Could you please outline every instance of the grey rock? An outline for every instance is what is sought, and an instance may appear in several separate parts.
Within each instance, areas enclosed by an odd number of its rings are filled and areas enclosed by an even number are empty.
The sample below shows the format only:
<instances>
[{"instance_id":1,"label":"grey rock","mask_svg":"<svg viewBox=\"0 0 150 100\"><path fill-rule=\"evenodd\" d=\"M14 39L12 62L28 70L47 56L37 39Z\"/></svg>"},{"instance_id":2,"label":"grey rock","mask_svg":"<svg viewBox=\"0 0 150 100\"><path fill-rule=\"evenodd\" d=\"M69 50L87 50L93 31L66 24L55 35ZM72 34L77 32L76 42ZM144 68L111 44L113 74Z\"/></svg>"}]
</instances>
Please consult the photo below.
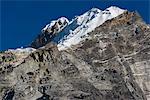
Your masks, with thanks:
<instances>
[{"instance_id":1,"label":"grey rock","mask_svg":"<svg viewBox=\"0 0 150 100\"><path fill-rule=\"evenodd\" d=\"M107 21L103 24L95 29L93 32L89 33L89 38L79 44L74 46L70 49L59 51L56 44L52 43L44 44L42 48L38 48L35 52L28 54L20 61L21 57L11 58L11 61L9 57L3 58L9 54L5 52L0 54L0 75L1 73L0 82L0 98L3 100L146 100L150 99L150 27L143 22L141 18L137 13L131 12L125 12L125 13L111 20ZM15 57L17 54L11 54L11 57ZM12 61L16 61L17 64L13 64ZM6 99L10 97L12 99Z\"/></svg>"}]
</instances>

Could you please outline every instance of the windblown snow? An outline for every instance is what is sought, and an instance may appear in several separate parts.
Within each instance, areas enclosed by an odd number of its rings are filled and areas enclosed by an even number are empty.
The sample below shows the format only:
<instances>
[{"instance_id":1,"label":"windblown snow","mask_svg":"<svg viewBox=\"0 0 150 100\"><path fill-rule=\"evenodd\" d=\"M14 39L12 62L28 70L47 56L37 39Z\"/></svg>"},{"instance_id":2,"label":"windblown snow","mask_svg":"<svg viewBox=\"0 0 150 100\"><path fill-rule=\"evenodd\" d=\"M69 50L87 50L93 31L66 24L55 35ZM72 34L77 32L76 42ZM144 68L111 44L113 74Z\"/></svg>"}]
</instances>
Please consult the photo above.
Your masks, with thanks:
<instances>
[{"instance_id":1,"label":"windblown snow","mask_svg":"<svg viewBox=\"0 0 150 100\"><path fill-rule=\"evenodd\" d=\"M86 34L92 31L97 27L104 23L106 21L118 16L118 15L122 14L125 10L119 8L114 6L111 6L103 11L97 8L93 8L90 10L79 16L77 16L69 22L67 18L62 17L57 20L61 20L62 24L65 20L68 23L56 36L52 41L56 42L59 50L64 50L71 47L73 45L75 45L84 40L85 40L88 35ZM46 27L42 29L45 30L52 27L55 24L56 20L55 21L51 21L51 23L47 25L46 26Z\"/></svg>"}]
</instances>

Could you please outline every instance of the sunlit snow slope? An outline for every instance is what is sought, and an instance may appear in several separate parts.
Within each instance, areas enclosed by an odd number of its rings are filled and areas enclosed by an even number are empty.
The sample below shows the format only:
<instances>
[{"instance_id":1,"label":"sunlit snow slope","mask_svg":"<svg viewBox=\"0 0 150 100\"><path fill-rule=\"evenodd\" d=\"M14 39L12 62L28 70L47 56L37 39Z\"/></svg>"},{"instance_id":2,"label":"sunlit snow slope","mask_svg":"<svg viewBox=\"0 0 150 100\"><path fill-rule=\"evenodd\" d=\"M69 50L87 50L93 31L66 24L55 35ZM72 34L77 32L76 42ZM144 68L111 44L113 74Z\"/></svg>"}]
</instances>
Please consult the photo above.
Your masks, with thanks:
<instances>
[{"instance_id":1,"label":"sunlit snow slope","mask_svg":"<svg viewBox=\"0 0 150 100\"><path fill-rule=\"evenodd\" d=\"M59 32L52 40L52 41L58 43L58 45L57 45L59 50L63 50L69 48L70 48L71 45L75 45L79 43L81 41L86 39L83 37L86 37L88 33L92 31L97 27L104 23L106 21L118 16L118 15L122 14L125 10L119 8L114 6L112 6L108 8L103 11L98 9L99 8L93 8L90 10L79 16L77 16L73 19L71 20L73 21L68 22L67 18L65 18L63 17L62 22L64 22L63 20L67 20L67 24L68 23L65 27L64 26L62 30L61 28ZM44 28L42 29L45 30L49 28L48 26L50 26L50 28L53 24L53 22L49 24Z\"/></svg>"}]
</instances>

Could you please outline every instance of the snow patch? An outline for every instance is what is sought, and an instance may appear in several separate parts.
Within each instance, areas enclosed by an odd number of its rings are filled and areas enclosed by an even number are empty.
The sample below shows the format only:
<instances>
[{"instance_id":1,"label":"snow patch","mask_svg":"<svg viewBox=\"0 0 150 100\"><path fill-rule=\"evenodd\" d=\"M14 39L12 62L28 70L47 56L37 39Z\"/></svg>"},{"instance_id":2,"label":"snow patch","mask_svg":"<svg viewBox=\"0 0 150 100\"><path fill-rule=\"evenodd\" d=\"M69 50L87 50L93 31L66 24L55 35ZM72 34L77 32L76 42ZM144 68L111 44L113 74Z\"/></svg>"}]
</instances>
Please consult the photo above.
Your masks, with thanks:
<instances>
[{"instance_id":1,"label":"snow patch","mask_svg":"<svg viewBox=\"0 0 150 100\"><path fill-rule=\"evenodd\" d=\"M19 53L24 53L22 52L29 53L34 52L36 49L28 47L29 48L24 48L20 47L22 48L12 49L8 49L8 51Z\"/></svg>"}]
</instances>

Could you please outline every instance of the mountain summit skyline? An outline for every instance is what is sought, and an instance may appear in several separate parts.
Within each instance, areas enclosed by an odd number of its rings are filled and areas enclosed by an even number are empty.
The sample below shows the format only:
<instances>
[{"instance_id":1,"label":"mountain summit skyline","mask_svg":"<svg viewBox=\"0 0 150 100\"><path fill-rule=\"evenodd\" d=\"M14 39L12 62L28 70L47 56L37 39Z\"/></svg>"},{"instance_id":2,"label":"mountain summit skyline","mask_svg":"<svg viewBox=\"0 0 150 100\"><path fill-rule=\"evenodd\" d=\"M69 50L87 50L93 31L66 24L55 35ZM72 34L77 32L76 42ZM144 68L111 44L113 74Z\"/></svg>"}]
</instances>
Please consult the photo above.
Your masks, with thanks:
<instances>
[{"instance_id":1,"label":"mountain summit skyline","mask_svg":"<svg viewBox=\"0 0 150 100\"><path fill-rule=\"evenodd\" d=\"M149 100L150 98L150 25L144 22L143 19L138 12L125 9L114 6L110 6L102 10L97 8L93 8L74 17L70 20L65 17L56 18L48 23L42 28L40 33L35 38L29 46L25 48L8 49L0 52L0 100ZM24 28L25 31L28 28Z\"/></svg>"},{"instance_id":2,"label":"mountain summit skyline","mask_svg":"<svg viewBox=\"0 0 150 100\"><path fill-rule=\"evenodd\" d=\"M41 2L43 1L35 2L37 1L14 1L2 0L1 3L1 24L0 39L1 37L0 46L0 51L4 50L22 47L27 47L40 32L43 27L43 25L48 24L50 20L56 19L62 16L67 17L70 21L74 16L79 15L83 14L82 13L87 11L94 7L99 8L102 10L111 6L116 6L120 8L129 10L130 11L137 11L142 17L146 23L149 23L149 0L134 0L130 1L128 0L124 2L125 1L119 0L109 0L105 2L100 0L96 1L91 1L89 0L85 2L79 1L75 2L75 1L48 1Z\"/></svg>"},{"instance_id":3,"label":"mountain summit skyline","mask_svg":"<svg viewBox=\"0 0 150 100\"><path fill-rule=\"evenodd\" d=\"M82 41L89 37L87 33L89 33L95 29L97 27L104 23L105 21L110 20L118 16L126 11L120 8L114 6L110 6L104 10L103 11L97 8L93 8L89 10L81 15L77 16L70 21L67 18L63 17L58 18L58 20L49 21L51 22L45 26L41 31L42 33L38 35L38 37L32 42L31 46L37 48L44 46L45 44L49 42L53 42L57 44L58 44L58 49L61 50L69 48L73 45L77 44ZM85 37L87 38L84 38Z\"/></svg>"},{"instance_id":4,"label":"mountain summit skyline","mask_svg":"<svg viewBox=\"0 0 150 100\"><path fill-rule=\"evenodd\" d=\"M61 17L55 20L50 21L48 24L45 24L38 36L35 37L35 38L29 46L25 48L10 49L0 52L0 100L149 100L150 98L150 37L150 25L146 24L143 20L141 16L135 10L134 12L114 6L111 6L102 10L95 8L90 9L80 15L76 16L71 20L65 17Z\"/></svg>"}]
</instances>

